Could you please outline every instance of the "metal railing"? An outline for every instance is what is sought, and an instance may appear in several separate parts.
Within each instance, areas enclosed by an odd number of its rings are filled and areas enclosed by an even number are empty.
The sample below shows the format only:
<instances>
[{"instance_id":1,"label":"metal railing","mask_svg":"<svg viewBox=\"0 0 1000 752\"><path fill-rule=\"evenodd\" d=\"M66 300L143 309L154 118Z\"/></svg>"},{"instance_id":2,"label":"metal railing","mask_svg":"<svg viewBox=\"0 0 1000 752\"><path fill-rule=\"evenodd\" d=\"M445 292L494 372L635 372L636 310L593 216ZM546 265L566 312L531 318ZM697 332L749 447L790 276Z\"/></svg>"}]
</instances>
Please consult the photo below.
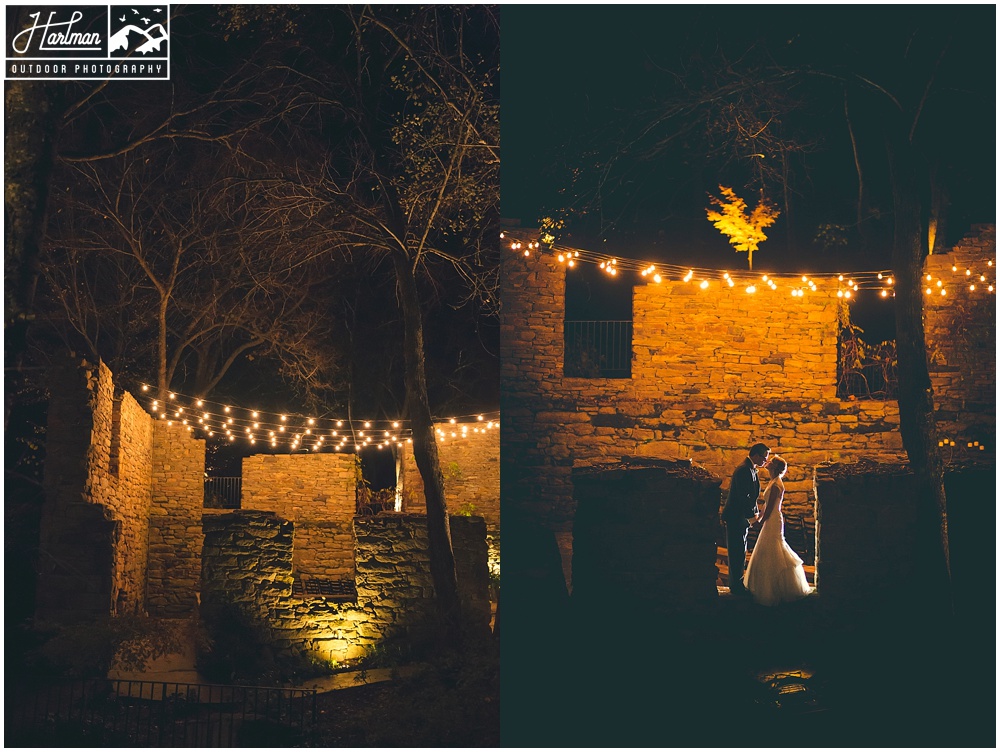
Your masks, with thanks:
<instances>
[{"instance_id":1,"label":"metal railing","mask_svg":"<svg viewBox=\"0 0 1000 752\"><path fill-rule=\"evenodd\" d=\"M592 378L630 378L632 355L632 321L598 321L568 320L564 323L564 376Z\"/></svg>"},{"instance_id":2,"label":"metal railing","mask_svg":"<svg viewBox=\"0 0 1000 752\"><path fill-rule=\"evenodd\" d=\"M847 327L841 330L838 346L838 384L837 395L840 400L852 397L861 399L888 400L896 399L898 391L898 366L895 340L889 340L873 345L864 342L859 335L859 329Z\"/></svg>"},{"instance_id":3,"label":"metal railing","mask_svg":"<svg viewBox=\"0 0 1000 752\"><path fill-rule=\"evenodd\" d=\"M316 720L316 690L121 680L91 680L43 687L7 698L5 712L5 746L50 746L226 747L239 746L300 746Z\"/></svg>"},{"instance_id":4,"label":"metal railing","mask_svg":"<svg viewBox=\"0 0 1000 752\"><path fill-rule=\"evenodd\" d=\"M218 509L239 509L241 505L241 497L242 477L205 477L204 482L204 507Z\"/></svg>"}]
</instances>

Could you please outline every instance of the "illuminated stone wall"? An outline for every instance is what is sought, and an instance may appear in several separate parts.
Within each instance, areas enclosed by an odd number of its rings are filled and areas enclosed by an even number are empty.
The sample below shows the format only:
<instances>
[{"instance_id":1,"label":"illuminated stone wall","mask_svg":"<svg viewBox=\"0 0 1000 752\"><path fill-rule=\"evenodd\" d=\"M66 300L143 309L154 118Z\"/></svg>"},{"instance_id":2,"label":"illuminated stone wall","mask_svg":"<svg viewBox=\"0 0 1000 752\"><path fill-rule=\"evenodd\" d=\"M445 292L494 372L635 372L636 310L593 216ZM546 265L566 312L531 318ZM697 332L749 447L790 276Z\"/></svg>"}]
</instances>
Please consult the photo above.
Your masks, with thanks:
<instances>
[{"instance_id":1,"label":"illuminated stone wall","mask_svg":"<svg viewBox=\"0 0 1000 752\"><path fill-rule=\"evenodd\" d=\"M152 477L152 420L128 393L116 389L107 366L73 358L51 372L46 461L44 476L45 499L40 532L40 570L37 609L40 616L56 618L132 612L145 607L147 534Z\"/></svg>"},{"instance_id":2,"label":"illuminated stone wall","mask_svg":"<svg viewBox=\"0 0 1000 752\"><path fill-rule=\"evenodd\" d=\"M435 429L445 431L445 437L438 441L438 450L445 486L446 504L451 515L471 514L483 517L486 521L491 561L499 561L500 504L500 435L496 428L489 429L477 424L436 424ZM416 466L411 444L403 450L402 466L403 486L403 512L424 514L426 510L422 479ZM467 428L464 437L461 430L463 425Z\"/></svg>"},{"instance_id":3,"label":"illuminated stone wall","mask_svg":"<svg viewBox=\"0 0 1000 752\"><path fill-rule=\"evenodd\" d=\"M242 460L242 508L272 512L295 524L295 544L293 552L293 569L296 577L341 580L354 578L354 540L353 521L356 511L357 455L316 453L292 455L253 455Z\"/></svg>"},{"instance_id":4,"label":"illuminated stone wall","mask_svg":"<svg viewBox=\"0 0 1000 752\"><path fill-rule=\"evenodd\" d=\"M149 528L150 551L148 573L147 609L152 616L183 617L194 613L197 607L197 594L200 588L201 554L203 539L201 526L204 498L205 441L193 438L183 425L155 420L154 425L152 454L153 478Z\"/></svg>"},{"instance_id":5,"label":"illuminated stone wall","mask_svg":"<svg viewBox=\"0 0 1000 752\"><path fill-rule=\"evenodd\" d=\"M422 628L433 609L433 586L428 555L425 517L407 515L389 515L355 519L357 572L356 579L357 601L346 603L311 597L292 597L292 555L297 526L271 513L241 510L204 516L205 540L203 567L203 609L207 617L230 605L237 605L268 629L271 641L280 654L306 656L331 662L355 659L383 640L402 637ZM485 526L480 518L463 518L452 523L457 566L465 616L480 629L488 629L489 613L485 536Z\"/></svg>"},{"instance_id":6,"label":"illuminated stone wall","mask_svg":"<svg viewBox=\"0 0 1000 752\"><path fill-rule=\"evenodd\" d=\"M581 378L563 376L563 332L566 267L547 254L506 255L502 275L501 362L501 459L505 508L517 509L557 533L568 578L574 512L572 468L605 463L626 455L691 460L723 479L722 490L728 489L730 474L754 441L764 441L789 460L785 511L813 526L813 467L824 462L851 462L868 455L897 460L903 453L896 402L836 398L839 299L835 290L823 289L799 299L763 290L752 296L737 288L700 288L679 281L637 286L633 294L633 355L631 379ZM953 421L955 433L964 436L975 426L986 425L987 453L993 454L994 353L984 346L975 351L976 376L960 376L961 370L937 370L935 383L948 396L939 398L942 419ZM937 352L944 338L943 358L956 362L964 346L934 321L936 302L928 310L929 352ZM992 229L959 246L961 254L979 257L978 268L994 255Z\"/></svg>"},{"instance_id":7,"label":"illuminated stone wall","mask_svg":"<svg viewBox=\"0 0 1000 752\"><path fill-rule=\"evenodd\" d=\"M996 351L996 296L987 292L986 287L995 280L995 225L976 225L972 232L949 252L928 257L923 271L933 277L928 284L933 293L925 298L925 335L929 345L929 368L934 392L939 435L956 442L954 453L958 457L992 455L995 447ZM945 296L937 294L937 282L940 278L947 292ZM977 444L987 447L981 451Z\"/></svg>"}]
</instances>

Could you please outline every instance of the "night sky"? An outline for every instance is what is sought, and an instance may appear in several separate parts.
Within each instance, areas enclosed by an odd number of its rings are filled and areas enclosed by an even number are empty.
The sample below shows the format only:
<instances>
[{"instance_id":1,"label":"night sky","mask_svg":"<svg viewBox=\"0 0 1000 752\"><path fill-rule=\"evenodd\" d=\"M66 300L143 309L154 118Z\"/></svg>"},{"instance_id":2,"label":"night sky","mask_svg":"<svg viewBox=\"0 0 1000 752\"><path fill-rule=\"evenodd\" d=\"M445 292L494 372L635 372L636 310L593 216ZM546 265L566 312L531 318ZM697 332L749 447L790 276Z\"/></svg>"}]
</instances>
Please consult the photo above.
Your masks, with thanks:
<instances>
[{"instance_id":1,"label":"night sky","mask_svg":"<svg viewBox=\"0 0 1000 752\"><path fill-rule=\"evenodd\" d=\"M754 257L755 268L794 272L886 269L892 235L891 200L883 140L877 132L886 104L883 97L852 87L851 112L869 200L863 228L856 221L857 178L837 75L859 74L890 92L912 110L931 74L935 81L924 104L917 141L949 195L948 240L955 242L975 223L995 220L994 7L990 6L586 6L577 8L504 6L502 19L503 127L502 214L528 227L559 208L582 206L567 178L574 167L586 172L623 147L656 110L679 95L681 86L709 77L701 73L725 57L733 68L746 69L754 62L801 72L788 90L800 103L784 116L786 133L815 142L792 162L792 227L783 213ZM653 159L628 161L621 182L603 195L603 215L575 219L560 242L645 259L718 268L745 267L746 261L706 219L707 194L723 182L755 204L746 161L723 162L698 152L698 135ZM812 240L823 222L844 225L846 244L826 251ZM781 206L780 188L772 183L767 194Z\"/></svg>"}]
</instances>

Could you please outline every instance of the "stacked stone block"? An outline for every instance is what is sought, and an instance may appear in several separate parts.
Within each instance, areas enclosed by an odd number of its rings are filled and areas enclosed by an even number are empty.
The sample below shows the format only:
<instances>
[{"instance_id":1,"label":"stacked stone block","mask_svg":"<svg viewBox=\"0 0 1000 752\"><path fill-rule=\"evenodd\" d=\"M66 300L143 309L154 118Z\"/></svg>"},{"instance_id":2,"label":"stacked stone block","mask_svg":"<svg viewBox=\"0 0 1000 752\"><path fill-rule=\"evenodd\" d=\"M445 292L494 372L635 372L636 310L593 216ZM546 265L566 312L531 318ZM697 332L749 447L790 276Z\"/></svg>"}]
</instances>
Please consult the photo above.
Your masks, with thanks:
<instances>
[{"instance_id":1,"label":"stacked stone block","mask_svg":"<svg viewBox=\"0 0 1000 752\"><path fill-rule=\"evenodd\" d=\"M574 599L594 603L609 598L620 599L636 608L675 609L703 605L717 598L716 535L718 527L717 504L721 480L691 463L631 460L640 463L578 469L573 475L577 511L573 540L573 567Z\"/></svg>"},{"instance_id":2,"label":"stacked stone block","mask_svg":"<svg viewBox=\"0 0 1000 752\"><path fill-rule=\"evenodd\" d=\"M939 435L956 443L954 452L958 457L976 460L995 450L995 417L996 293L988 290L989 285L996 287L995 225L979 225L948 253L928 256L925 265L925 282L933 294L925 296L925 335L929 344L929 368L934 394ZM937 280L942 281L946 296L938 293Z\"/></svg>"},{"instance_id":3,"label":"stacked stone block","mask_svg":"<svg viewBox=\"0 0 1000 752\"><path fill-rule=\"evenodd\" d=\"M339 603L320 598L292 597L292 548L295 525L271 513L243 510L225 515L205 515L204 604L208 611L234 605L258 619L281 654L338 662L359 658L378 642L404 636L423 627L434 606L425 517L401 515L356 519L357 599L354 603ZM457 566L466 616L481 627L489 624L485 547L485 525L473 517L453 525Z\"/></svg>"},{"instance_id":4,"label":"stacked stone block","mask_svg":"<svg viewBox=\"0 0 1000 752\"><path fill-rule=\"evenodd\" d=\"M911 596L927 583L921 575L921 561L928 553L918 542L928 540L918 513L914 478L906 465L870 462L848 466L823 463L815 471L818 543L816 561L816 586L822 592L825 605L851 610L896 602L899 596Z\"/></svg>"},{"instance_id":5,"label":"stacked stone block","mask_svg":"<svg viewBox=\"0 0 1000 752\"><path fill-rule=\"evenodd\" d=\"M152 495L149 522L149 552L147 605L150 615L177 618L192 615L197 606L201 572L201 555L203 542L202 519L204 496L205 441L193 438L186 427L174 422L156 421L154 425L152 453L153 474Z\"/></svg>"},{"instance_id":6,"label":"stacked stone block","mask_svg":"<svg viewBox=\"0 0 1000 752\"><path fill-rule=\"evenodd\" d=\"M354 533L352 525L356 510L357 456L352 454L317 454L303 455L256 455L244 458L242 466L242 508L269 511L295 523L293 566L296 576L335 580L354 579Z\"/></svg>"},{"instance_id":7,"label":"stacked stone block","mask_svg":"<svg viewBox=\"0 0 1000 752\"><path fill-rule=\"evenodd\" d=\"M445 434L437 440L439 459L444 479L446 503L450 515L481 515L486 521L491 563L498 568L500 528L500 434L496 428L488 429L478 421L473 424L435 424L434 429ZM402 464L403 488L403 511L414 514L426 514L426 503L423 488L423 480L416 466L411 444L403 450Z\"/></svg>"},{"instance_id":8,"label":"stacked stone block","mask_svg":"<svg viewBox=\"0 0 1000 752\"><path fill-rule=\"evenodd\" d=\"M42 561L38 590L39 616L61 618L141 611L145 606L147 547L146 525L150 507L152 420L129 394L115 390L111 373L104 364L72 359L52 370L47 455L43 484L46 492L40 535ZM87 552L88 543L94 547L93 558ZM86 593L86 609L79 602Z\"/></svg>"},{"instance_id":9,"label":"stacked stone block","mask_svg":"<svg viewBox=\"0 0 1000 752\"><path fill-rule=\"evenodd\" d=\"M761 287L755 295L714 283L706 291L692 283L672 281L635 287L633 299L633 359L631 379L564 377L563 364L566 267L547 253L505 257L502 278L501 357L502 465L504 503L554 531L568 562L576 505L573 499L572 468L610 463L627 454L666 459L691 459L722 479L725 493L731 472L753 442L764 441L789 461L785 510L791 518L805 517L807 527L813 526L812 467L820 462L851 462L870 455L890 460L903 457L896 402L836 399L838 311L843 304L829 284L799 299ZM984 454L993 459L995 361L992 337L980 338L990 346L974 349L969 368L938 368L934 376L939 416L957 436L986 436ZM954 323L937 324L937 302L928 305L928 349L932 359L968 357L968 346L954 336ZM955 249L979 269L995 254L992 227ZM995 323L993 311L976 311L963 319ZM927 264L955 263L932 255ZM526 231L521 241L535 240Z\"/></svg>"}]
</instances>

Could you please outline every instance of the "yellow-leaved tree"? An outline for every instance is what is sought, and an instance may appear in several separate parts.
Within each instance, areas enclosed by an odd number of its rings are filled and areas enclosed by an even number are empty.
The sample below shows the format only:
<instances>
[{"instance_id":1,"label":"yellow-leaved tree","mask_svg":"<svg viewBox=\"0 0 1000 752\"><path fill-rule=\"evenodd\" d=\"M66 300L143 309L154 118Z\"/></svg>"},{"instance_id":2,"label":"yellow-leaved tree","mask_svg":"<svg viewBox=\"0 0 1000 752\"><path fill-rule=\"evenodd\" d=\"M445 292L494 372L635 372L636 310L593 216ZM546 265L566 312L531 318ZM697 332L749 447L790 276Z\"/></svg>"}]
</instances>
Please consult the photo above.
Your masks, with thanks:
<instances>
[{"instance_id":1,"label":"yellow-leaved tree","mask_svg":"<svg viewBox=\"0 0 1000 752\"><path fill-rule=\"evenodd\" d=\"M756 207L748 215L746 202L730 188L719 185L722 198L709 194L711 205L718 208L708 208L707 217L720 232L729 237L730 242L738 252L747 252L749 267L752 270L752 254L766 238L764 229L774 224L780 213L776 207L770 204L762 197Z\"/></svg>"}]
</instances>

